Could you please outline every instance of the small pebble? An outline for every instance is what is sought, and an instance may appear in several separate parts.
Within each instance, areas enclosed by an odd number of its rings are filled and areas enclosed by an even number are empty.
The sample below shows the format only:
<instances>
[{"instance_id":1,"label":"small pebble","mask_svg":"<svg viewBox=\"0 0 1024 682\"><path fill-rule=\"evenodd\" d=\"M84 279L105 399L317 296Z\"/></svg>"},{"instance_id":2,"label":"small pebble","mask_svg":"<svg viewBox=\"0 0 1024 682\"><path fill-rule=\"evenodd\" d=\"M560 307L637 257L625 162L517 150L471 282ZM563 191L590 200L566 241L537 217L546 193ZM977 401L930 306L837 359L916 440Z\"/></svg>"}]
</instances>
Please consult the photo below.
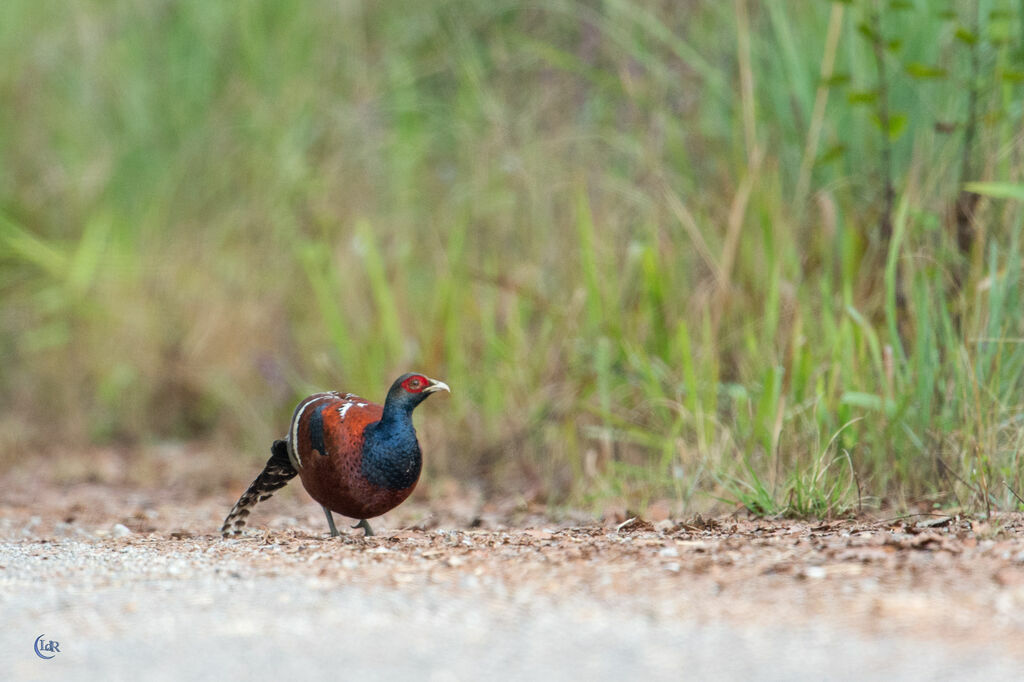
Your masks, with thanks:
<instances>
[{"instance_id":1,"label":"small pebble","mask_svg":"<svg viewBox=\"0 0 1024 682\"><path fill-rule=\"evenodd\" d=\"M654 530L664 533L670 532L675 529L677 523L668 518L660 520L654 523Z\"/></svg>"},{"instance_id":2,"label":"small pebble","mask_svg":"<svg viewBox=\"0 0 1024 682\"><path fill-rule=\"evenodd\" d=\"M803 569L803 577L811 579L822 579L826 577L827 573L825 568L821 566L808 566Z\"/></svg>"},{"instance_id":3,"label":"small pebble","mask_svg":"<svg viewBox=\"0 0 1024 682\"><path fill-rule=\"evenodd\" d=\"M116 538L121 538L129 536L133 533L128 527L120 523L116 523L111 530L111 535Z\"/></svg>"}]
</instances>

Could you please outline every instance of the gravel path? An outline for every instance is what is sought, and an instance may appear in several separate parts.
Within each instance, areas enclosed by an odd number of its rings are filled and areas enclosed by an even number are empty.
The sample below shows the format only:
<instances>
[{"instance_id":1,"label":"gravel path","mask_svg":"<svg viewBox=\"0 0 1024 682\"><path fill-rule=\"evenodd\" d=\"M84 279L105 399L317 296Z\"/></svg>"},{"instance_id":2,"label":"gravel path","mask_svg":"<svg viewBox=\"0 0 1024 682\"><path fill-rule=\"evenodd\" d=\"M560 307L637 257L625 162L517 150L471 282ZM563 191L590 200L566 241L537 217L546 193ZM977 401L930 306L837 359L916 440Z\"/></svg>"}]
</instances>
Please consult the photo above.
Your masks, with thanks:
<instances>
[{"instance_id":1,"label":"gravel path","mask_svg":"<svg viewBox=\"0 0 1024 682\"><path fill-rule=\"evenodd\" d=\"M584 573L563 592L545 578L544 566L533 563L506 571L479 571L473 561L451 561L460 554L427 557L423 566L395 574L406 539L337 543L312 537L224 542L211 537L181 541L124 539L95 541L22 542L1 544L0 609L6 616L0 644L7 679L159 680L256 678L442 680L513 679L595 680L760 679L795 680L846 679L1019 679L1024 657L1010 638L995 636L978 643L937 636L934 622L893 632L865 633L839 599L828 614L806 594L830 579L802 580L807 616L794 618L792 605L762 593L760 618L751 618L742 589L729 598L713 582L660 567L634 566L641 579L624 584L621 557ZM914 609L954 621L963 614L929 603L927 593L900 596L890 607ZM40 634L60 642L60 653L52 660L40 660L32 652L33 639ZM452 533L434 535L452 545ZM564 579L561 570L552 571L555 583ZM813 598L830 600L826 589Z\"/></svg>"},{"instance_id":2,"label":"gravel path","mask_svg":"<svg viewBox=\"0 0 1024 682\"><path fill-rule=\"evenodd\" d=\"M213 533L231 495L183 500L181 495L99 486L24 492L0 505L0 680L211 680L254 679L537 680L712 679L803 680L884 679L1015 680L1024 676L1024 516L1008 515L983 523L954 517L821 523L726 519L578 525L507 516L448 518L410 507L420 523L392 516L378 523L378 537L324 538L319 510L299 496L285 497L260 512L251 535L227 542ZM60 642L60 651L49 661L32 653L38 635Z\"/></svg>"},{"instance_id":3,"label":"gravel path","mask_svg":"<svg viewBox=\"0 0 1024 682\"><path fill-rule=\"evenodd\" d=\"M453 591L441 586L418 591L318 585L288 577L229 580L208 576L160 579L95 590L43 588L33 597L4 598L4 612L17 615L6 623L0 645L9 673L4 679L171 680L279 679L289 674L297 679L466 680L494 679L611 680L747 679L782 680L862 679L1020 679L1020 663L982 649L959 655L938 644L862 636L829 627L781 628L749 627L666 618L615 605L576 598L557 605L479 587ZM36 630L61 641L62 653L50 662L37 659L31 651Z\"/></svg>"},{"instance_id":4,"label":"gravel path","mask_svg":"<svg viewBox=\"0 0 1024 682\"><path fill-rule=\"evenodd\" d=\"M155 557L144 551L128 557L79 544L66 547L65 560L41 565L15 546L2 546L9 575L4 581L3 611L15 617L7 620L0 643L12 679L158 680L267 678L298 674L301 679L400 679L461 680L492 679L781 679L1019 679L1020 663L991 651L952 652L942 644L857 635L819 623L808 628L745 626L660 616L655 609L575 597L554 603L523 589L512 592L500 585L434 585L424 589L369 588L286 576L226 578L210 568L177 570L174 561L154 570ZM36 630L61 641L62 653L50 662L37 659L31 651ZM38 579L56 568L77 571L80 578L59 586ZM125 580L112 575L122 572L145 577Z\"/></svg>"}]
</instances>

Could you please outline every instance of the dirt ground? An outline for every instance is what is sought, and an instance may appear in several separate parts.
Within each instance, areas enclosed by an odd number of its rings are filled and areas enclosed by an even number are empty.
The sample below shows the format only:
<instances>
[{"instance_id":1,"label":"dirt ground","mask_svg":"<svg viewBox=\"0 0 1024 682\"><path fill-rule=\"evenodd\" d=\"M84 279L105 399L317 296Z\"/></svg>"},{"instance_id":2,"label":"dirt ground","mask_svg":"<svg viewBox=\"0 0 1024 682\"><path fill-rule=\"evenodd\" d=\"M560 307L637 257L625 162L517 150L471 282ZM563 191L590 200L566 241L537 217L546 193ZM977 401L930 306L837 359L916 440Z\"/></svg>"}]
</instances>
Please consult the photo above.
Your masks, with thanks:
<instances>
[{"instance_id":1,"label":"dirt ground","mask_svg":"<svg viewBox=\"0 0 1024 682\"><path fill-rule=\"evenodd\" d=\"M548 518L529 509L488 507L477 500L440 499L427 506L413 502L373 523L379 535L365 539L359 531L328 539L321 511L298 489L257 506L248 536L225 541L215 531L245 483L237 481L141 487L112 477L86 482L59 481L25 470L4 475L0 503L0 679L226 679L296 674L312 679L600 679L1020 679L1024 674L1024 516L1006 514L984 521L939 515L815 522L751 519L740 515L710 519ZM33 642L40 633L61 644L52 660L34 655Z\"/></svg>"}]
</instances>

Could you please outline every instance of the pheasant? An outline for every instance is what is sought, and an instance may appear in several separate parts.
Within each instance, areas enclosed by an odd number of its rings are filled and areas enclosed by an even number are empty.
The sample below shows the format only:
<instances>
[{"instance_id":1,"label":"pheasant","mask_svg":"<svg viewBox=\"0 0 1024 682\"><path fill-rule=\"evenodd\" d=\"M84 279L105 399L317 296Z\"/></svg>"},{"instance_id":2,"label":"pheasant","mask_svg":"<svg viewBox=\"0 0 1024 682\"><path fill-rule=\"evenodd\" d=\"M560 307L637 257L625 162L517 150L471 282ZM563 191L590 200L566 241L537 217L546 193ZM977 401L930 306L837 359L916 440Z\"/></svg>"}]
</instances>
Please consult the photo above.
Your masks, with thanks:
<instances>
[{"instance_id":1,"label":"pheasant","mask_svg":"<svg viewBox=\"0 0 1024 682\"><path fill-rule=\"evenodd\" d=\"M286 439L273 441L270 457L262 471L238 500L225 520L220 532L225 536L240 533L253 506L266 499L298 474L309 495L322 506L333 538L339 535L332 512L360 520L353 528L363 528L365 535L374 535L367 519L383 514L399 505L412 493L420 477L422 457L412 421L412 411L432 393L451 390L447 384L416 373L401 375L391 386L383 407L350 393L328 392L313 394L300 402L294 412Z\"/></svg>"}]
</instances>

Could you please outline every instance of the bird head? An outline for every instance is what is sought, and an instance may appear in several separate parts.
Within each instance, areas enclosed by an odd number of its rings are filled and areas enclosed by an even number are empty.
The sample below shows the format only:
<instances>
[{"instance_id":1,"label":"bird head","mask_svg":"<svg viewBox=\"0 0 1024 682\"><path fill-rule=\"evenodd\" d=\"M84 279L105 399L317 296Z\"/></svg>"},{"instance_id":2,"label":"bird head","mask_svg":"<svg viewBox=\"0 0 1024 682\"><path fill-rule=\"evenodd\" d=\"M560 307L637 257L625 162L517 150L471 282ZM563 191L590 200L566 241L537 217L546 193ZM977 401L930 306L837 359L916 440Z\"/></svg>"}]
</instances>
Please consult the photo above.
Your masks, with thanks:
<instances>
[{"instance_id":1,"label":"bird head","mask_svg":"<svg viewBox=\"0 0 1024 682\"><path fill-rule=\"evenodd\" d=\"M404 407L410 411L424 400L432 393L439 391L446 391L450 393L450 387L442 381L435 380L418 373L407 373L395 380L388 393L386 404L392 404Z\"/></svg>"}]
</instances>

